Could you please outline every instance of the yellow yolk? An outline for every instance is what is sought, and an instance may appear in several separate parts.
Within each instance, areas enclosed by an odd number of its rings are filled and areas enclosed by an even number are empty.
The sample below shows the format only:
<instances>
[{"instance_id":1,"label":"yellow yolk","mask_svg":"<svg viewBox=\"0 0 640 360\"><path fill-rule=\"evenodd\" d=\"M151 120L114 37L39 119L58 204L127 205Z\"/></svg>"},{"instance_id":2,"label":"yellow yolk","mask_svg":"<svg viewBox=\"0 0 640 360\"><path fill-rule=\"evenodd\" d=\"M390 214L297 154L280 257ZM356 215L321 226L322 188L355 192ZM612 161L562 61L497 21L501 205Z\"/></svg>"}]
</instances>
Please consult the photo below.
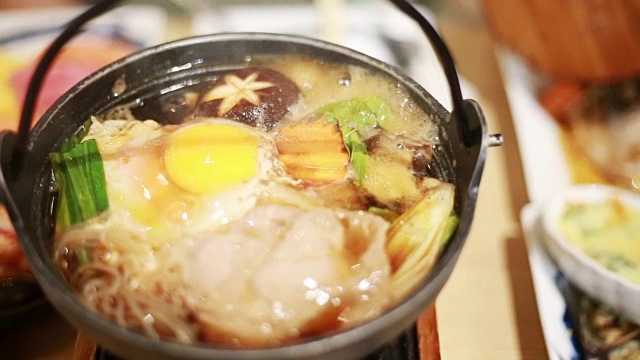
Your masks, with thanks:
<instances>
[{"instance_id":1,"label":"yellow yolk","mask_svg":"<svg viewBox=\"0 0 640 360\"><path fill-rule=\"evenodd\" d=\"M218 124L208 123L190 126L175 133L169 140L164 152L165 167L170 178L179 186L185 190L196 193L211 194L230 188L246 180L253 178L257 173L258 139L254 134L240 127L226 124Z\"/></svg>"}]
</instances>

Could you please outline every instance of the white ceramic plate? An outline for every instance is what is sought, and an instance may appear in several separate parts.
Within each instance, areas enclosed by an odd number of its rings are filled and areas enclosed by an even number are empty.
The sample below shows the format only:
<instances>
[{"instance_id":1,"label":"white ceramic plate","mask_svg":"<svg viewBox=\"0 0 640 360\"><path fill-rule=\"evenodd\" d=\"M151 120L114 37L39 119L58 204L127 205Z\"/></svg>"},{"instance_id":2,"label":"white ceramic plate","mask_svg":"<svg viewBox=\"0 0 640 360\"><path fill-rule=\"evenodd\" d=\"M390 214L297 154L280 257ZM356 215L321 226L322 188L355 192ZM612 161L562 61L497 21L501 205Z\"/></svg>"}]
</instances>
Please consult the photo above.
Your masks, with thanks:
<instances>
[{"instance_id":1,"label":"white ceramic plate","mask_svg":"<svg viewBox=\"0 0 640 360\"><path fill-rule=\"evenodd\" d=\"M576 334L573 330L573 324L567 321L569 312L563 288L565 280L564 276L552 260L544 246L540 212L539 207L533 204L526 204L520 214L520 218L524 234L535 292L536 299L539 311L541 324L548 353L550 360L576 360L580 358L578 350L575 346L577 339L571 339Z\"/></svg>"},{"instance_id":2,"label":"white ceramic plate","mask_svg":"<svg viewBox=\"0 0 640 360\"><path fill-rule=\"evenodd\" d=\"M541 217L544 234L544 242L549 252L566 277L575 285L589 295L614 309L620 314L636 323L640 323L640 284L633 283L620 275L610 270L568 240L558 228L557 223L565 210L567 205L571 203L597 203L617 198L626 206L632 209L640 210L640 194L627 190L605 185L579 185L568 188L565 192L545 205ZM637 237L640 241L640 233Z\"/></svg>"}]
</instances>

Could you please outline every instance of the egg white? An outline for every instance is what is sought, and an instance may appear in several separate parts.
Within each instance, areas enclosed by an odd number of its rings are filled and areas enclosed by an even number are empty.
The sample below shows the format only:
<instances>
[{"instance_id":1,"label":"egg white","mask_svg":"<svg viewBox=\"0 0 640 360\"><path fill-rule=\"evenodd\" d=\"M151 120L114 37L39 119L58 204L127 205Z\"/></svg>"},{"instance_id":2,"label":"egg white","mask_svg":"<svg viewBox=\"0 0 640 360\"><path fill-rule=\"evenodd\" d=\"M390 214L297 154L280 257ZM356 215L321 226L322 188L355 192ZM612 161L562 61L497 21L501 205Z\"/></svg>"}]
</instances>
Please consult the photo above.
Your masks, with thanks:
<instances>
[{"instance_id":1,"label":"egg white","mask_svg":"<svg viewBox=\"0 0 640 360\"><path fill-rule=\"evenodd\" d=\"M118 221L138 232L147 234L150 242L155 242L159 244L216 230L226 224L240 218L256 205L261 193L273 182L288 181L284 167L278 159L275 143L265 132L231 120L212 118L199 118L187 124L163 126L152 120L136 121L109 120L93 123L88 136L95 139L101 152L104 166L112 221ZM173 183L163 164L163 151L171 135L186 128L200 125L205 123L222 124L237 126L255 135L258 140L258 153L256 161L256 175L251 179L241 182L224 192L213 194L199 194L188 192Z\"/></svg>"}]
</instances>

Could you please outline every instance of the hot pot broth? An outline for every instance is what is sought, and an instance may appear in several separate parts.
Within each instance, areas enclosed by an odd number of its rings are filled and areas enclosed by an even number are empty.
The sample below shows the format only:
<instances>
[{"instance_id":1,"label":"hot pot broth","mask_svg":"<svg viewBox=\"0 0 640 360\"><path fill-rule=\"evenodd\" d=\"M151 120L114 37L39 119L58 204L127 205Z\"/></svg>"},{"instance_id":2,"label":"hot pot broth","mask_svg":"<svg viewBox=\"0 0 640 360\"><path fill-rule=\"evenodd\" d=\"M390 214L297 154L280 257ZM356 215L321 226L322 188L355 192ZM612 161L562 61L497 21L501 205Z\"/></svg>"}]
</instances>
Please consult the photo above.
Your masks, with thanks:
<instances>
[{"instance_id":1,"label":"hot pot broth","mask_svg":"<svg viewBox=\"0 0 640 360\"><path fill-rule=\"evenodd\" d=\"M453 186L428 176L436 130L426 113L414 104L402 86L360 67L325 63L293 56L250 61L247 67L227 70L194 84L105 112L88 122L75 139L51 156L58 190L55 233L53 251L54 260L84 304L117 323L152 336L190 344L202 342L231 347L249 348L277 346L329 331L351 327L378 316L408 294L424 278L455 226L457 218L453 213ZM91 205L87 211L74 203L88 200L70 194L82 188ZM65 151L81 147L71 162L64 163ZM81 169L76 175L89 180L86 184L74 177L74 166Z\"/></svg>"}]
</instances>

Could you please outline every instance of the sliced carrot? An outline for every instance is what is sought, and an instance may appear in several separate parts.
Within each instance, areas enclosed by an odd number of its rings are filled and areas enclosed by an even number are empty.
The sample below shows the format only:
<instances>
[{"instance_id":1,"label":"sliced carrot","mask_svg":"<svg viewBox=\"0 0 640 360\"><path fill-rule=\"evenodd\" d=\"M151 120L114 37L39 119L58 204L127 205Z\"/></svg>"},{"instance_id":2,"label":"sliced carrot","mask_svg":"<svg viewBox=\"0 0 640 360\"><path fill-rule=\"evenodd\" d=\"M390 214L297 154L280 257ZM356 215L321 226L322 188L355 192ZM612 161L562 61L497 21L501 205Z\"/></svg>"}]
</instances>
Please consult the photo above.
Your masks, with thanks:
<instances>
[{"instance_id":1,"label":"sliced carrot","mask_svg":"<svg viewBox=\"0 0 640 360\"><path fill-rule=\"evenodd\" d=\"M324 118L317 118L289 124L282 128L276 136L276 143L279 155L289 173L299 179L310 182L331 182L345 177L348 172L349 156L342 139L342 135L336 123L327 122Z\"/></svg>"}]
</instances>

